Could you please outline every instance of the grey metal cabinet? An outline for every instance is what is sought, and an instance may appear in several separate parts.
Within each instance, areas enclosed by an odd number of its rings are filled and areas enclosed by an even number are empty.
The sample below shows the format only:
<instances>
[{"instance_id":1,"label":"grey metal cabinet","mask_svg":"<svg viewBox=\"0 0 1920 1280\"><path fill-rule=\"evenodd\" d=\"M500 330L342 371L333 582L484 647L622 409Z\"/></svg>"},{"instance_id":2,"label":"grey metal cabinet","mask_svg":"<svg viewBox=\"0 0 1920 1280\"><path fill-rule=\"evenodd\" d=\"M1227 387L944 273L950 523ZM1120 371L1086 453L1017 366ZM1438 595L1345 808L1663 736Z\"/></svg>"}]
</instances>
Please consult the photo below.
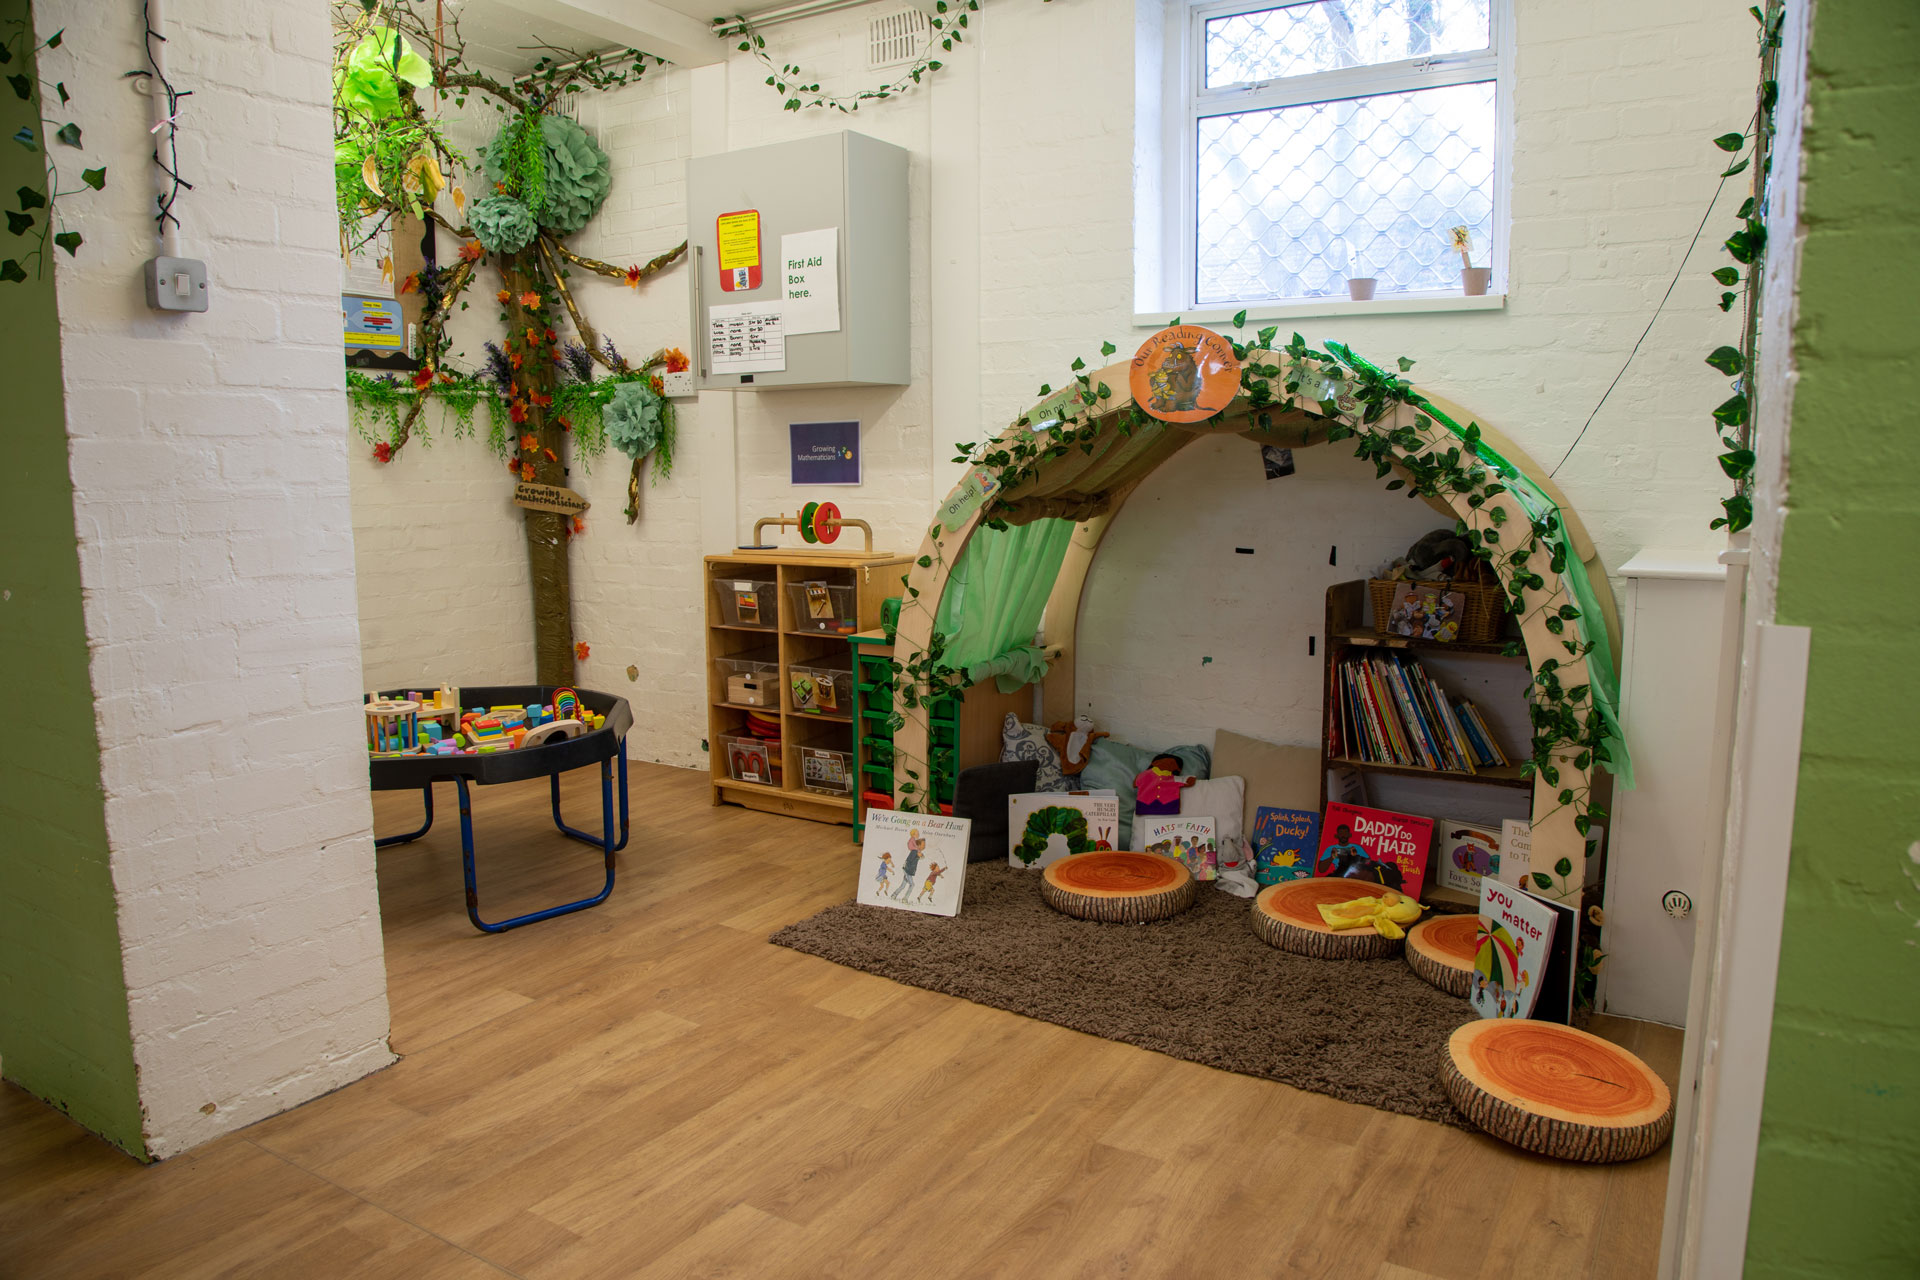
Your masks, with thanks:
<instances>
[{"instance_id":1,"label":"grey metal cabinet","mask_svg":"<svg viewBox=\"0 0 1920 1280\"><path fill-rule=\"evenodd\" d=\"M724 390L907 384L909 379L908 151L847 130L816 137L689 160L687 174L688 243L695 284L691 290L694 371L701 389ZM780 259L782 236L837 228L839 328L828 332L783 333L784 369L741 372L728 370L724 345L716 358L713 310L776 303L784 300L787 274ZM746 211L757 211L759 275L752 288L745 273L732 272L733 289L722 289L718 218Z\"/></svg>"}]
</instances>

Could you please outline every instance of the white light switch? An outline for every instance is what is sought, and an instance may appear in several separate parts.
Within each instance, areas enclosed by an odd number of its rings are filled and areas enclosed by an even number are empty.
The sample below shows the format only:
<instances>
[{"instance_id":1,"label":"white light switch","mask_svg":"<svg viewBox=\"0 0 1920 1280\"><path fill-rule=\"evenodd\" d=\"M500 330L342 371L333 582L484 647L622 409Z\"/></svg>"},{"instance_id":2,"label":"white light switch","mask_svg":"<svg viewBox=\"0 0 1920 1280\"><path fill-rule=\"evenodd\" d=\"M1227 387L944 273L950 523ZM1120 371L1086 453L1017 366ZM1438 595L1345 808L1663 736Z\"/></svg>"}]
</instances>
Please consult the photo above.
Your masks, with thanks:
<instances>
[{"instance_id":1,"label":"white light switch","mask_svg":"<svg viewBox=\"0 0 1920 1280\"><path fill-rule=\"evenodd\" d=\"M206 263L199 260L157 256L144 264L144 282L147 305L154 310L205 312L209 307L209 293Z\"/></svg>"}]
</instances>

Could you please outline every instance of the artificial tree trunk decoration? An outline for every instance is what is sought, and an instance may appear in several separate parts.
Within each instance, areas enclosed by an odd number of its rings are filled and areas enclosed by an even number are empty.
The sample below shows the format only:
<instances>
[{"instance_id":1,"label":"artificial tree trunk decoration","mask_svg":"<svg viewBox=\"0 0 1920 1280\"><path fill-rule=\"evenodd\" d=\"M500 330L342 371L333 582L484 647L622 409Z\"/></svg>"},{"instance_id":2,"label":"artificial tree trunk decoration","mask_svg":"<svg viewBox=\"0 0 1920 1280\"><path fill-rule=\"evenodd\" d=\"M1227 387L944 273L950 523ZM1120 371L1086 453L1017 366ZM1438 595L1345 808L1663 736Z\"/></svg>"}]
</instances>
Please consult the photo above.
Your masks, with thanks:
<instances>
[{"instance_id":1,"label":"artificial tree trunk decoration","mask_svg":"<svg viewBox=\"0 0 1920 1280\"><path fill-rule=\"evenodd\" d=\"M578 269L636 286L685 256L685 242L642 265L622 267L580 255L563 242L595 216L611 183L611 163L583 128L552 110L570 90L614 88L637 81L654 59L636 51L580 57L558 50L509 83L464 67L457 22L418 0L342 0L334 5L336 164L344 248L369 237L398 214L430 220L462 242L454 265L427 268L401 284L423 296L419 370L405 381L348 371L349 396L357 423L383 464L426 430L425 405L435 399L452 414L454 435L471 434L476 408L487 408L490 443L516 480L565 488L570 460L586 466L612 442L631 458L627 518L638 519L640 471L647 457L656 457L655 482L670 469L675 423L657 369L683 370L686 357L664 345L639 365L630 364L589 322L567 280ZM523 509L531 583L537 676L542 684L571 684L588 647L573 635L568 548L586 524L575 515ZM489 343L484 370L455 368L445 325L489 259L498 276L503 340ZM419 90L461 108L476 94L505 121L475 164L455 150L415 94ZM471 203L448 173L483 171L486 194ZM440 207L446 190L454 216Z\"/></svg>"}]
</instances>

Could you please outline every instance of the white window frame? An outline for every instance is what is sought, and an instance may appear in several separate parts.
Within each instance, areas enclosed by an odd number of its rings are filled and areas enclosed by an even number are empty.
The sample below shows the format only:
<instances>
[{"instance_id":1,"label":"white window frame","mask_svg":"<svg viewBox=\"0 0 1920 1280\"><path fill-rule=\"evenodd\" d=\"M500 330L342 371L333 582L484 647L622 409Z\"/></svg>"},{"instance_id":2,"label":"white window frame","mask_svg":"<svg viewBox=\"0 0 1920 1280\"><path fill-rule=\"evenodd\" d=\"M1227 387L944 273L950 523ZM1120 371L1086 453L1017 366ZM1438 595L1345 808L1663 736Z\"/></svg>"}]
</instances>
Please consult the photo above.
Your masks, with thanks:
<instances>
[{"instance_id":1,"label":"white window frame","mask_svg":"<svg viewBox=\"0 0 1920 1280\"><path fill-rule=\"evenodd\" d=\"M1205 23L1232 15L1292 6L1283 0L1166 0L1165 62L1160 223L1164 240L1159 246L1161 311L1135 319L1162 322L1176 312L1199 320L1245 308L1252 317L1352 311L1372 313L1502 306L1507 280L1514 126L1513 0L1491 0L1489 48L1480 52L1439 55L1212 89L1206 87ZM1491 244L1477 247L1478 264L1493 267L1488 297L1468 299L1451 290L1413 291L1385 295L1377 302L1353 303L1344 298L1241 299L1201 304L1196 301L1198 258L1197 134L1202 117L1486 81L1495 83L1496 141Z\"/></svg>"}]
</instances>

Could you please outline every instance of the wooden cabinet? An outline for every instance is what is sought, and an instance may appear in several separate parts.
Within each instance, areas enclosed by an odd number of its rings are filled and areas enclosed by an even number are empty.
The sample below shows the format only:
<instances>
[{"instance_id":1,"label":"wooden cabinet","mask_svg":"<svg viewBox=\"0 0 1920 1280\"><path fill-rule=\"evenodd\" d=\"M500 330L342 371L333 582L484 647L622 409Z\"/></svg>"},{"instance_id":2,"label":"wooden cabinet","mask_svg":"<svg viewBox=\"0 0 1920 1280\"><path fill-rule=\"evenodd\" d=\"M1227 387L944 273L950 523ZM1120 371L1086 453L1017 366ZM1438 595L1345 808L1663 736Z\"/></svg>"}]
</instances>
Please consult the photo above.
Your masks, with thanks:
<instances>
[{"instance_id":1,"label":"wooden cabinet","mask_svg":"<svg viewBox=\"0 0 1920 1280\"><path fill-rule=\"evenodd\" d=\"M886 553L855 555L788 550L770 550L706 557L710 768L714 801L823 821L852 824L859 780L855 755L853 669L849 636L880 626L882 600L901 593L908 558ZM778 729L777 746L749 729Z\"/></svg>"}]
</instances>

